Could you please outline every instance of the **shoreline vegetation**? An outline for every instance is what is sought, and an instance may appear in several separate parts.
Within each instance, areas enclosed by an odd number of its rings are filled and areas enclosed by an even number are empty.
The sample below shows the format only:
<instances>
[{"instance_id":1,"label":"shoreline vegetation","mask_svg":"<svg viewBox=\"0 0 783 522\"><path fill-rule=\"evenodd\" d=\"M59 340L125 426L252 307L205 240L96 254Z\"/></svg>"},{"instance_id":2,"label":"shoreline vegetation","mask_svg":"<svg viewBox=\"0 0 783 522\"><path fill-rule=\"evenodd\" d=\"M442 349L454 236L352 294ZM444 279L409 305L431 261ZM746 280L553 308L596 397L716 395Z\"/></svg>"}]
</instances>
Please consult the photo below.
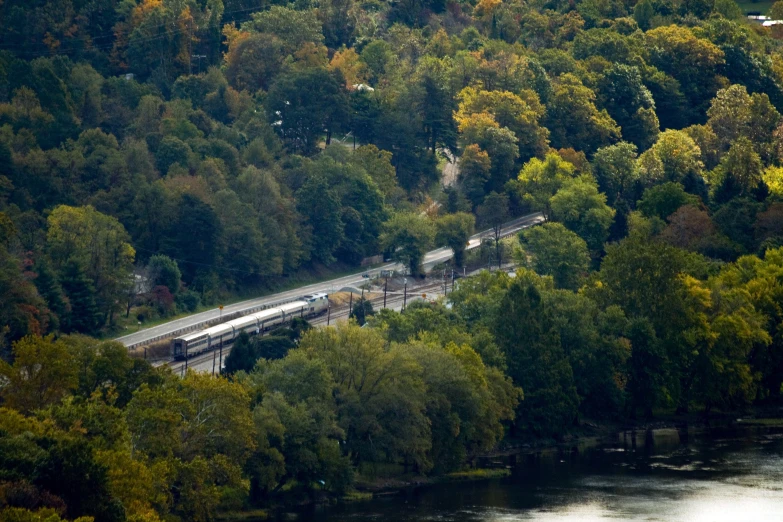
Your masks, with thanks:
<instances>
[{"instance_id":1,"label":"shoreline vegetation","mask_svg":"<svg viewBox=\"0 0 783 522\"><path fill-rule=\"evenodd\" d=\"M438 476L395 476L372 479L358 479L353 490L341 496L325 496L304 500L300 498L280 499L280 504L265 510L246 510L222 514L218 519L227 521L244 520L265 520L272 513L305 504L327 504L368 501L381 496L396 496L408 490L446 483L494 480L510 477L517 461L508 457L538 454L553 451L570 451L576 446L611 444L617 442L620 434L638 433L641 438L648 430L673 429L698 430L718 426L783 428L783 413L780 408L761 407L741 412L726 412L714 413L708 418L701 414L677 415L673 412L658 415L654 421L611 423L599 425L587 420L583 423L579 434L571 434L564 440L537 440L507 444L503 448L475 457L478 462L491 463L493 467L477 467Z\"/></svg>"}]
</instances>

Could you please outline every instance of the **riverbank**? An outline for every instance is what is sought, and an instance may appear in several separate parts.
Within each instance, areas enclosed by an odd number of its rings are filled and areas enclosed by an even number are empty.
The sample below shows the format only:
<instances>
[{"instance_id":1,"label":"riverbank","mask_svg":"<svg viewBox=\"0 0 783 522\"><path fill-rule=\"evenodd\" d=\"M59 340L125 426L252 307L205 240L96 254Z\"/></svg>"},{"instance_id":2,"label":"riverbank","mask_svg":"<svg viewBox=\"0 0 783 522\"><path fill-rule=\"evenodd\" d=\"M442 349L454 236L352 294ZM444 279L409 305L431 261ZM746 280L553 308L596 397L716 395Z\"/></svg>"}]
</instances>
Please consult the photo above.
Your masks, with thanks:
<instances>
[{"instance_id":1,"label":"riverbank","mask_svg":"<svg viewBox=\"0 0 783 522\"><path fill-rule=\"evenodd\" d=\"M637 421L628 419L608 422L585 419L572 431L559 438L544 438L525 440L507 439L497 450L475 457L474 462L475 467L461 472L440 476L411 476L387 477L370 480L357 480L356 489L360 492L389 495L411 489L456 480L454 476L462 476L464 480L487 480L507 476L510 468L509 457L527 455L550 451L569 451L582 446L590 446L614 442L620 433L643 433L650 430L669 429L688 429L735 425L767 427L783 427L783 406L762 406L739 412L713 412L707 417L701 412L678 414L671 412L661 412L653 420Z\"/></svg>"},{"instance_id":2,"label":"riverbank","mask_svg":"<svg viewBox=\"0 0 783 522\"><path fill-rule=\"evenodd\" d=\"M317 505L275 512L270 518L275 522L303 521L312 522L375 522L382 520L417 522L444 520L455 522L484 522L492 520L534 520L538 522L561 522L565 520L621 520L632 522L655 520L670 522L692 521L731 522L750 520L761 522L779 521L783 502L783 493L779 486L783 477L783 428L773 419L774 427L762 426L770 423L763 419L752 419L752 426L741 423L703 428L692 425L686 429L655 429L637 433L638 445L632 445L630 434L625 439L622 432L611 443L581 446L578 451L546 451L518 459L509 477L501 480L486 480L467 483L439 484L406 490L397 495L383 495L366 502Z\"/></svg>"},{"instance_id":3,"label":"riverbank","mask_svg":"<svg viewBox=\"0 0 783 522\"><path fill-rule=\"evenodd\" d=\"M475 467L458 472L434 476L407 474L369 478L361 475L356 480L355 489L339 497L320 491L305 496L295 495L279 499L278 503L266 509L224 513L218 518L228 521L256 521L265 520L277 512L284 511L296 506L342 504L370 501L380 497L391 497L428 487L451 483L482 482L511 476L513 468L521 457L559 452L570 454L575 451L580 452L590 447L615 443L622 434L628 434L629 440L636 434L643 434L651 430L673 429L686 430L733 426L775 428L783 428L783 409L776 406L755 408L744 412L716 412L706 418L702 413L677 414L663 412L653 420L636 422L629 420L602 422L585 419L573 431L559 439L507 440L495 451L475 457L473 463Z\"/></svg>"}]
</instances>

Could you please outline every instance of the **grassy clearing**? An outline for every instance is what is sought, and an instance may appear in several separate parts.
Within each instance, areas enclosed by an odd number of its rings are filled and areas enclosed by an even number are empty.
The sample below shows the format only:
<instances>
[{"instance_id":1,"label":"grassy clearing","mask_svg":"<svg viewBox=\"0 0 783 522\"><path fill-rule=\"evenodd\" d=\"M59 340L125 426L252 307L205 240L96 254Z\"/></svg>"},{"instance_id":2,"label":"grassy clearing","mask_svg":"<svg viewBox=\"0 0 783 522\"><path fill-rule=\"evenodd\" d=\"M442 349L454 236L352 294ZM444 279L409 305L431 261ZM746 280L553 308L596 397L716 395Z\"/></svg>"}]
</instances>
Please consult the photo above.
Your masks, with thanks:
<instances>
[{"instance_id":1,"label":"grassy clearing","mask_svg":"<svg viewBox=\"0 0 783 522\"><path fill-rule=\"evenodd\" d=\"M370 500L373 498L373 494L370 492L349 491L341 497L341 501L346 502L357 502Z\"/></svg>"},{"instance_id":2,"label":"grassy clearing","mask_svg":"<svg viewBox=\"0 0 783 522\"><path fill-rule=\"evenodd\" d=\"M738 419L737 423L744 426L750 426L773 427L783 427L783 419L779 418L763 418L761 419Z\"/></svg>"},{"instance_id":3,"label":"grassy clearing","mask_svg":"<svg viewBox=\"0 0 783 522\"><path fill-rule=\"evenodd\" d=\"M489 469L485 468L481 468L451 473L444 475L443 480L447 482L454 481L468 481L494 479L507 477L511 475L511 470L504 468L493 468Z\"/></svg>"},{"instance_id":4,"label":"grassy clearing","mask_svg":"<svg viewBox=\"0 0 783 522\"><path fill-rule=\"evenodd\" d=\"M220 521L253 521L266 520L269 518L269 514L266 510L258 509L252 509L245 511L235 511L218 514L216 519Z\"/></svg>"},{"instance_id":5,"label":"grassy clearing","mask_svg":"<svg viewBox=\"0 0 783 522\"><path fill-rule=\"evenodd\" d=\"M128 352L129 356L133 358L144 359L152 361L167 359L172 356L171 349L171 341L167 339L141 347L134 348Z\"/></svg>"}]
</instances>

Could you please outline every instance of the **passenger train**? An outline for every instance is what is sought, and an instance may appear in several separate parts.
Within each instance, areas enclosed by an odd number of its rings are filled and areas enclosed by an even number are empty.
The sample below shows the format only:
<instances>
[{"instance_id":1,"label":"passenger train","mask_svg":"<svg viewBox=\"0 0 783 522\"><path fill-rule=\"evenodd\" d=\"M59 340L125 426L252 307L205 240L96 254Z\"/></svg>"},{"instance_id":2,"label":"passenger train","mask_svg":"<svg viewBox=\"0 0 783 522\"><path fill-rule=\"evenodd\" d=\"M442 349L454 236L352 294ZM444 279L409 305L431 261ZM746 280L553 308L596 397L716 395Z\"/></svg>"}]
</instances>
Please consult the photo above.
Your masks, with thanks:
<instances>
[{"instance_id":1,"label":"passenger train","mask_svg":"<svg viewBox=\"0 0 783 522\"><path fill-rule=\"evenodd\" d=\"M289 322L296 317L312 317L327 311L328 307L328 295L323 292L311 295L304 296L298 300L251 314L196 332L177 337L172 342L174 359L185 359L204 352L230 346L243 330L250 335L257 335L276 326Z\"/></svg>"}]
</instances>

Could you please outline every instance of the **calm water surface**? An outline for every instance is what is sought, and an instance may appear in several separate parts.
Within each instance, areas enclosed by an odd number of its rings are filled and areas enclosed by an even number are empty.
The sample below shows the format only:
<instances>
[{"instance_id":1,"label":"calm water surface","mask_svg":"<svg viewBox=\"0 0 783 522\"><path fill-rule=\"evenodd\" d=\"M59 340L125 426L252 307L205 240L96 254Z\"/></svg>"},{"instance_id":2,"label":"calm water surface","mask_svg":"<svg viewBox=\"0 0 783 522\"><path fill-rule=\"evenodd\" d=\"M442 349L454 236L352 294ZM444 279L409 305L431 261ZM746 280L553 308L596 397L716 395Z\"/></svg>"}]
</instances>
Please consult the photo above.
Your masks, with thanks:
<instances>
[{"instance_id":1,"label":"calm water surface","mask_svg":"<svg viewBox=\"0 0 783 522\"><path fill-rule=\"evenodd\" d=\"M723 521L783 521L783 429L731 428L685 432L672 429L637 433L635 439L629 434L618 434L616 443L583 445L519 457L509 478L482 482L430 486L366 502L330 507L311 508L297 513L281 513L278 519L321 522L414 521L470 522L479 521L603 521L607 520L712 522Z\"/></svg>"}]
</instances>

